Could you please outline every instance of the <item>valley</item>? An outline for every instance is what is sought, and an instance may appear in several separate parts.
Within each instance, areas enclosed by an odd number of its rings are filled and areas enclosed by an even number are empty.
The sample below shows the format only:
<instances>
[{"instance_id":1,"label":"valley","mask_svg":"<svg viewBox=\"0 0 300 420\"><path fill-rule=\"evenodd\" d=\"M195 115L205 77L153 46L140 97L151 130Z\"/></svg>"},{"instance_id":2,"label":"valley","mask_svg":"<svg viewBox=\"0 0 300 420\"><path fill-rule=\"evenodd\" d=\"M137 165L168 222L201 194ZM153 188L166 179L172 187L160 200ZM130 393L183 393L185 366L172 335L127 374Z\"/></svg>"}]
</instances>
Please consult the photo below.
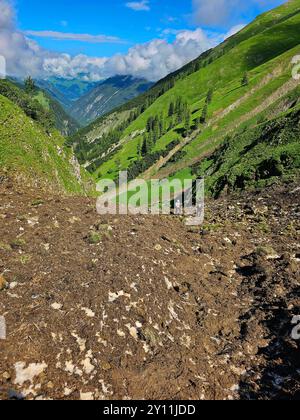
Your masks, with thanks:
<instances>
[{"instance_id":1,"label":"valley","mask_svg":"<svg viewBox=\"0 0 300 420\"><path fill-rule=\"evenodd\" d=\"M300 87L299 69L300 53L300 0L290 0L258 16L247 25L219 38L214 47L209 42L201 55L154 83L144 77L153 52L174 51L167 61L178 60L176 53L180 39L203 32L165 32L161 35L176 37L173 44L162 38L147 44L143 57L137 55L142 46L129 47L129 56L88 57L88 73L83 73L85 56L47 54L46 64L38 76L6 77L0 83L0 400L96 400L100 401L163 400L173 401L232 400L300 400L299 322L300 318ZM127 171L128 181L144 181L148 187L153 180L194 181L187 191L171 194L166 201L172 208L171 215L152 212L151 193L136 189L142 196L136 203L136 214L100 214L96 206L100 191L99 182L118 183L122 171ZM116 37L56 32L34 32L36 37L54 37L56 41L87 42L89 52L93 42L106 51L110 43L125 49L126 42ZM189 193L193 206L196 199L195 182L200 179L205 181L205 213L203 223L190 227L181 198ZM125 74L125 69L136 57L143 70L140 76ZM128 207L134 193L116 191L117 199ZM140 9L130 11L150 14L152 3L143 2ZM113 62L118 62L120 71L111 76ZM164 197L158 196L158 210L164 209ZM45 68L52 69L56 75L46 77ZM0 53L3 33L0 13ZM74 64L71 69L63 66L64 60ZM194 207L197 214L203 210L202 204ZM138 214L144 204L147 214ZM38 44L30 40L38 52ZM106 405L113 412L113 405Z\"/></svg>"}]
</instances>

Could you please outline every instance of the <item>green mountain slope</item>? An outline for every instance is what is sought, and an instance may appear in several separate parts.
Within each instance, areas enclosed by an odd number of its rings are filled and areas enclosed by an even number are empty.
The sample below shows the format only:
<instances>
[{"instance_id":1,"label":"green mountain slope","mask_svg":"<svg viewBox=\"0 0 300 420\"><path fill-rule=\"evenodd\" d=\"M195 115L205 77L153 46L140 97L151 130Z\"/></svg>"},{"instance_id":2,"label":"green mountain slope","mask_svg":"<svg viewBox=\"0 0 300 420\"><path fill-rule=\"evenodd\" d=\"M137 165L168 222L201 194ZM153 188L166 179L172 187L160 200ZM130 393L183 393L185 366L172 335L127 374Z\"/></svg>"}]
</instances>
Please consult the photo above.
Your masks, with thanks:
<instances>
[{"instance_id":1,"label":"green mountain slope","mask_svg":"<svg viewBox=\"0 0 300 420\"><path fill-rule=\"evenodd\" d=\"M86 81L79 79L66 79L55 77L53 77L47 80L40 81L37 83L52 95L58 94L57 100L59 101L61 100L66 102L66 105L71 106L73 102L79 99L79 98L87 93L96 86L96 82L92 82Z\"/></svg>"},{"instance_id":2,"label":"green mountain slope","mask_svg":"<svg viewBox=\"0 0 300 420\"><path fill-rule=\"evenodd\" d=\"M0 172L1 176L7 176L16 178L26 184L40 186L65 193L83 193L90 188L89 176L80 167L74 157L71 149L65 147L63 137L55 130L49 127L46 129L44 125L44 120L34 120L28 116L29 112L27 108L27 114L18 106L10 100L0 94Z\"/></svg>"},{"instance_id":3,"label":"green mountain slope","mask_svg":"<svg viewBox=\"0 0 300 420\"><path fill-rule=\"evenodd\" d=\"M54 126L65 136L69 136L77 131L79 127L78 123L64 111L61 105L43 90L37 88L28 94L25 90L24 85L13 80L0 80L0 94L6 97L22 108L28 116L42 123L47 128Z\"/></svg>"},{"instance_id":4,"label":"green mountain slope","mask_svg":"<svg viewBox=\"0 0 300 420\"><path fill-rule=\"evenodd\" d=\"M43 107L51 112L54 116L55 126L60 132L64 136L69 136L76 132L80 127L79 123L65 111L58 101L54 100L51 95L46 92L40 89L33 98L37 100Z\"/></svg>"},{"instance_id":5,"label":"green mountain slope","mask_svg":"<svg viewBox=\"0 0 300 420\"><path fill-rule=\"evenodd\" d=\"M153 84L143 79L139 79L129 76L116 76L99 84L75 102L72 107L72 115L79 121L84 124L94 120L109 112L113 109L127 102L148 90Z\"/></svg>"},{"instance_id":6,"label":"green mountain slope","mask_svg":"<svg viewBox=\"0 0 300 420\"><path fill-rule=\"evenodd\" d=\"M72 103L61 91L56 88L56 86L49 81L47 80L37 80L36 82L38 87L48 94L49 95L56 101L66 110L67 110L71 107Z\"/></svg>"},{"instance_id":7,"label":"green mountain slope","mask_svg":"<svg viewBox=\"0 0 300 420\"><path fill-rule=\"evenodd\" d=\"M222 146L208 158L203 160L200 165L194 167L196 176L206 176L207 181L206 186L208 191L212 196L219 197L224 191L229 192L239 189L244 189L258 186L263 187L275 181L280 177L289 177L297 174L300 170L300 101L299 97L300 91L300 87L297 92L297 105L287 112L273 120L261 123L249 129L246 128L232 137L228 136ZM290 98L292 102L294 98Z\"/></svg>"},{"instance_id":8,"label":"green mountain slope","mask_svg":"<svg viewBox=\"0 0 300 420\"><path fill-rule=\"evenodd\" d=\"M195 168L205 158L216 150L228 137L235 138L242 130L254 130L263 121L274 120L286 111L287 95L298 96L298 83L291 78L292 58L299 53L300 0L291 0L282 6L260 16L246 28L214 49L206 53L179 71L161 81L148 92L91 125L71 139L75 144L78 155L97 179L105 177L117 178L119 169L128 169L131 177L140 176L144 178L154 177L195 176ZM108 127L113 114L114 123L121 122L120 129L109 132ZM107 127L103 134L102 126Z\"/></svg>"}]
</instances>

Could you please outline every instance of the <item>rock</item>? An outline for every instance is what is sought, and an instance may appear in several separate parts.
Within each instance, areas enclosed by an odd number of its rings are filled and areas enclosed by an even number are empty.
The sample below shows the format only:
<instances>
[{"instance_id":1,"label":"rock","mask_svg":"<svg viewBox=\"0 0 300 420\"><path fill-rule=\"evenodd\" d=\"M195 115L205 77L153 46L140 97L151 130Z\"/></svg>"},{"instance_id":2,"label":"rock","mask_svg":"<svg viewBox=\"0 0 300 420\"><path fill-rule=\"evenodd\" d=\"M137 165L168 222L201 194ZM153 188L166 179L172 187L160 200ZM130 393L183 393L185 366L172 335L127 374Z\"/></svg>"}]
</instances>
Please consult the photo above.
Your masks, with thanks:
<instances>
[{"instance_id":1,"label":"rock","mask_svg":"<svg viewBox=\"0 0 300 420\"><path fill-rule=\"evenodd\" d=\"M57 310L61 310L63 306L63 305L56 302L52 304L51 307L52 309Z\"/></svg>"},{"instance_id":2,"label":"rock","mask_svg":"<svg viewBox=\"0 0 300 420\"><path fill-rule=\"evenodd\" d=\"M94 400L94 394L91 392L83 393L85 392L80 392L80 400L85 401L90 401Z\"/></svg>"},{"instance_id":3,"label":"rock","mask_svg":"<svg viewBox=\"0 0 300 420\"><path fill-rule=\"evenodd\" d=\"M48 366L45 362L41 363L32 363L27 366L29 367L26 367L26 363L24 362L19 362L15 364L15 377L14 384L16 384L22 386L24 383L29 382L33 383L34 378L40 376L41 376Z\"/></svg>"},{"instance_id":4,"label":"rock","mask_svg":"<svg viewBox=\"0 0 300 420\"><path fill-rule=\"evenodd\" d=\"M112 367L110 363L104 361L103 363L102 361L101 367L104 371L108 371L112 369Z\"/></svg>"},{"instance_id":5,"label":"rock","mask_svg":"<svg viewBox=\"0 0 300 420\"><path fill-rule=\"evenodd\" d=\"M150 347L154 347L158 346L160 339L158 333L152 327L148 326L142 330L142 334L147 342L152 346Z\"/></svg>"},{"instance_id":6,"label":"rock","mask_svg":"<svg viewBox=\"0 0 300 420\"><path fill-rule=\"evenodd\" d=\"M260 257L262 257L268 259L278 259L279 257L277 253L271 246L267 245L268 246L262 246L258 247L255 251L255 254Z\"/></svg>"},{"instance_id":7,"label":"rock","mask_svg":"<svg viewBox=\"0 0 300 420\"><path fill-rule=\"evenodd\" d=\"M4 275L0 275L0 291L1 291L7 288L8 287L8 283L7 282L3 276Z\"/></svg>"},{"instance_id":8,"label":"rock","mask_svg":"<svg viewBox=\"0 0 300 420\"><path fill-rule=\"evenodd\" d=\"M2 376L4 380L9 381L11 378L11 374L10 376L9 372L4 372Z\"/></svg>"}]
</instances>

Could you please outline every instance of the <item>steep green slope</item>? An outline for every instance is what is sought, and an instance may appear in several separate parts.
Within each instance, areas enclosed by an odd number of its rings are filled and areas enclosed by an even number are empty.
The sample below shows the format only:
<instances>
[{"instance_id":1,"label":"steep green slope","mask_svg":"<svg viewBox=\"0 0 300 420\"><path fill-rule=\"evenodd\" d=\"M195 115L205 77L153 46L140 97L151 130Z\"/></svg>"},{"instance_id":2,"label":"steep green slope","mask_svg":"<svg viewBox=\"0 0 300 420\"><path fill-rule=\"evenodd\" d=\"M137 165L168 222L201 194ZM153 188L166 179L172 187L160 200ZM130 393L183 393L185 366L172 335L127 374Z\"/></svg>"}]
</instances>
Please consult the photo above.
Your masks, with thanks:
<instances>
[{"instance_id":1,"label":"steep green slope","mask_svg":"<svg viewBox=\"0 0 300 420\"><path fill-rule=\"evenodd\" d=\"M78 130L79 126L76 121L65 112L61 105L43 90L36 88L30 94L26 92L22 84L12 80L0 80L0 94L8 98L18 106L22 108L27 115L35 120L40 122L46 129L56 127L63 135L68 136L74 133Z\"/></svg>"},{"instance_id":2,"label":"steep green slope","mask_svg":"<svg viewBox=\"0 0 300 420\"><path fill-rule=\"evenodd\" d=\"M297 105L283 115L267 122L263 122L250 129L246 129L232 137L228 136L221 147L208 158L203 160L200 165L194 166L194 173L198 176L205 176L206 180L206 187L208 192L215 197L217 197L224 192L229 192L240 189L248 189L252 187L262 187L274 182L279 177L290 178L300 172L300 99L299 101L300 87L298 91Z\"/></svg>"},{"instance_id":3,"label":"steep green slope","mask_svg":"<svg viewBox=\"0 0 300 420\"><path fill-rule=\"evenodd\" d=\"M298 82L292 79L292 58L299 53L300 0L292 0L278 8L262 15L242 31L214 49L205 53L192 63L160 82L145 94L121 108L114 111L115 121L122 121L119 132L104 134L100 131L112 114L80 132L72 139L83 163L87 163L88 169L93 172L96 179L106 177L117 179L119 169L128 169L131 177L140 176L144 178L155 177L194 176L193 168L220 145L229 134L233 139L242 131L248 129L255 139L255 127L265 120L272 120L286 110L287 95L298 95ZM125 110L131 115L124 115Z\"/></svg>"},{"instance_id":4,"label":"steep green slope","mask_svg":"<svg viewBox=\"0 0 300 420\"><path fill-rule=\"evenodd\" d=\"M61 91L56 88L56 86L49 81L47 80L37 80L36 83L39 88L46 92L56 101L66 110L67 110L71 107L72 103L72 101L67 98Z\"/></svg>"},{"instance_id":5,"label":"steep green slope","mask_svg":"<svg viewBox=\"0 0 300 420\"><path fill-rule=\"evenodd\" d=\"M1 175L6 175L10 177L17 177L19 181L40 186L58 191L69 193L85 193L85 186L90 189L89 182L89 178L76 162L73 155L72 150L65 147L63 138L56 130L50 129L46 130L40 123L29 118L22 109L2 95L0 95L0 169Z\"/></svg>"},{"instance_id":6,"label":"steep green slope","mask_svg":"<svg viewBox=\"0 0 300 420\"><path fill-rule=\"evenodd\" d=\"M64 136L69 136L76 132L80 127L79 123L65 111L63 107L47 93L43 90L39 90L33 98L37 100L43 107L51 112L54 116L55 126L60 132Z\"/></svg>"},{"instance_id":7,"label":"steep green slope","mask_svg":"<svg viewBox=\"0 0 300 420\"><path fill-rule=\"evenodd\" d=\"M72 105L71 111L73 116L79 121L84 124L94 120L99 117L106 114L117 107L120 106L148 90L153 84L144 79L140 79L129 76L116 76L100 83L79 99Z\"/></svg>"}]
</instances>

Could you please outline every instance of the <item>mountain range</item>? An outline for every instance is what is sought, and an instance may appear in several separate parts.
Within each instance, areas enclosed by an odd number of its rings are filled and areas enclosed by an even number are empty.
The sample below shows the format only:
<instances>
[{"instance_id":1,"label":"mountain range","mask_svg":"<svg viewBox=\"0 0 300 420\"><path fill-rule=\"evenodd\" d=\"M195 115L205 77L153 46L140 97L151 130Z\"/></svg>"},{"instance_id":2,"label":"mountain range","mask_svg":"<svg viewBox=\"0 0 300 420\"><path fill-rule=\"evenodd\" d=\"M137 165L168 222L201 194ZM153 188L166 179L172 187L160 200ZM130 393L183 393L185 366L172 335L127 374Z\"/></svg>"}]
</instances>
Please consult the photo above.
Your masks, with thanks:
<instances>
[{"instance_id":1,"label":"mountain range","mask_svg":"<svg viewBox=\"0 0 300 420\"><path fill-rule=\"evenodd\" d=\"M106 114L116 107L120 106L148 90L154 84L144 79L137 78L130 76L118 76L118 75L100 82L86 82L78 79L70 80L55 78L51 78L48 80L40 80L37 82L40 88L46 91L57 101L58 101L71 116L82 125L86 125L99 117Z\"/></svg>"},{"instance_id":2,"label":"mountain range","mask_svg":"<svg viewBox=\"0 0 300 420\"><path fill-rule=\"evenodd\" d=\"M150 89L153 84L144 79L135 78L131 76L115 76L104 81L95 86L84 95L79 98L76 102L74 102L70 110L73 117L77 119L80 123L84 124L88 123L120 106Z\"/></svg>"}]
</instances>

